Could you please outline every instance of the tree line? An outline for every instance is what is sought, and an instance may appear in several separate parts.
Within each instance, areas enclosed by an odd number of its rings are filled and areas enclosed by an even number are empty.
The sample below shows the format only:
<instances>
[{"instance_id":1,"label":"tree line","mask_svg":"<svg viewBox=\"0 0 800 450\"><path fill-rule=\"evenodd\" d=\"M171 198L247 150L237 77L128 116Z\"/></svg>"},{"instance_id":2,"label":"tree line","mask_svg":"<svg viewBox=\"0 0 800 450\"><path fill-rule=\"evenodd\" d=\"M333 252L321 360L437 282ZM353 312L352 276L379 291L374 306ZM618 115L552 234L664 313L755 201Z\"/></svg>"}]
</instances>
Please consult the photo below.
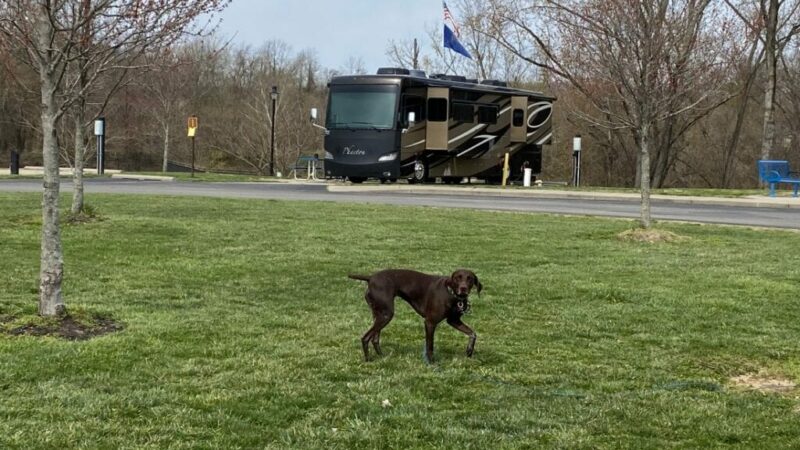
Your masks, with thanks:
<instances>
[{"instance_id":1,"label":"tree line","mask_svg":"<svg viewBox=\"0 0 800 450\"><path fill-rule=\"evenodd\" d=\"M800 45L793 39L800 23L797 0L726 0L576 1L458 0L453 3L461 21L461 39L475 59L468 60L441 47L441 28L433 22L417 41L387 43L387 64L423 69L430 73L457 73L476 78L506 80L514 86L544 91L557 97L554 143L545 150L542 176L546 179L569 179L571 161L569 144L573 134L582 134L585 141L583 180L592 185L641 187L642 143L648 148L648 173L652 187L751 187L757 185L755 160L768 157L795 160L800 124L800 58ZM272 127L275 120L275 170L286 174L298 155L322 152L322 136L307 122L310 107L325 108L326 82L336 74L368 72L357 58L349 58L339 70L322 67L312 50L294 51L289 44L276 39L257 47L239 46L209 35L184 40L164 51L132 55L126 66L147 68L118 83L109 99L101 91L86 100L86 128L97 114L108 120L108 160L111 167L132 170L168 170L167 162L188 165L190 146L185 132L188 115L200 117L197 166L209 170L268 174ZM31 165L41 164L37 75L4 54L6 76L0 81L0 156L7 162L11 149L24 153L23 161ZM93 159L92 151L75 158L75 139L85 142L70 110L58 130L58 144L63 163L74 165ZM271 86L277 86L276 118L271 117ZM652 116L644 134L637 114ZM105 89L118 80L107 79Z\"/></svg>"}]
</instances>

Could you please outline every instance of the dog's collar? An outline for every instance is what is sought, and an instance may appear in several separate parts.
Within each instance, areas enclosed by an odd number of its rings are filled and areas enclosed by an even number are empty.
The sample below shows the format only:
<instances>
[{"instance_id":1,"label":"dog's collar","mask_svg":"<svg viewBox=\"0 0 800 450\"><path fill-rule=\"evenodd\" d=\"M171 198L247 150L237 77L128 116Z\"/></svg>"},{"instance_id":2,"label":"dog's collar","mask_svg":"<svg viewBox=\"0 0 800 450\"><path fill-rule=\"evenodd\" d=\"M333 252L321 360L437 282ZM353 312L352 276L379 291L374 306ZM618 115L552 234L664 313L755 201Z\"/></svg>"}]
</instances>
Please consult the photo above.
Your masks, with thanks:
<instances>
[{"instance_id":1,"label":"dog's collar","mask_svg":"<svg viewBox=\"0 0 800 450\"><path fill-rule=\"evenodd\" d=\"M468 298L468 294L463 296L457 295L449 285L447 288L452 298L456 301L455 306L458 310L459 313L464 314L468 314L471 308Z\"/></svg>"},{"instance_id":2,"label":"dog's collar","mask_svg":"<svg viewBox=\"0 0 800 450\"><path fill-rule=\"evenodd\" d=\"M461 314L467 314L470 312L471 306L468 300L468 297L459 298L457 297L456 307Z\"/></svg>"}]
</instances>

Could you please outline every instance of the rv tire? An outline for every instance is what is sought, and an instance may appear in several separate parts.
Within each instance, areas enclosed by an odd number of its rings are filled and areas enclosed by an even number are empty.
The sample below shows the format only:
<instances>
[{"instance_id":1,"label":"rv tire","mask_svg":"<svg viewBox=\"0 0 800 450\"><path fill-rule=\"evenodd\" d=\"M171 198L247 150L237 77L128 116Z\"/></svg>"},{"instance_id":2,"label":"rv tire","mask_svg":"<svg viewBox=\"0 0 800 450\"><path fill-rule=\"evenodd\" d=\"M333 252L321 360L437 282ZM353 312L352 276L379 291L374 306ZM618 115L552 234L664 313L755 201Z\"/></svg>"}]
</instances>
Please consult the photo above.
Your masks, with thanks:
<instances>
[{"instance_id":1,"label":"rv tire","mask_svg":"<svg viewBox=\"0 0 800 450\"><path fill-rule=\"evenodd\" d=\"M355 184L359 184L363 183L366 179L366 177L348 177L348 179L351 183Z\"/></svg>"},{"instance_id":2,"label":"rv tire","mask_svg":"<svg viewBox=\"0 0 800 450\"><path fill-rule=\"evenodd\" d=\"M414 164L414 170L409 180L410 183L425 183L428 179L428 166L426 162L421 159L417 159Z\"/></svg>"}]
</instances>

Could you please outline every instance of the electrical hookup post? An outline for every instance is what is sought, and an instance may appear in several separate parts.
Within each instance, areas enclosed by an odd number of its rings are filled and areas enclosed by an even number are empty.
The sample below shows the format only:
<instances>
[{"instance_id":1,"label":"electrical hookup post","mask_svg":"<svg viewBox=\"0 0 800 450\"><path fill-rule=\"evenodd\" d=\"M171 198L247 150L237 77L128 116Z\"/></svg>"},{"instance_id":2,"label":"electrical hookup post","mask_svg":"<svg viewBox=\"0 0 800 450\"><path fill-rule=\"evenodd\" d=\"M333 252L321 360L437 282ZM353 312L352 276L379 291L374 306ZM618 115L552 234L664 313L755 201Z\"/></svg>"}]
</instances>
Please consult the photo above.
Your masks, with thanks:
<instances>
[{"instance_id":1,"label":"electrical hookup post","mask_svg":"<svg viewBox=\"0 0 800 450\"><path fill-rule=\"evenodd\" d=\"M194 177L195 167L195 140L196 132L198 125L198 117L193 115L188 118L188 129L187 134L191 141L191 153L192 157L191 162L191 177Z\"/></svg>"},{"instance_id":2,"label":"electrical hookup post","mask_svg":"<svg viewBox=\"0 0 800 450\"><path fill-rule=\"evenodd\" d=\"M573 139L573 184L576 188L580 186L581 167L581 135L576 135Z\"/></svg>"},{"instance_id":3,"label":"electrical hookup post","mask_svg":"<svg viewBox=\"0 0 800 450\"><path fill-rule=\"evenodd\" d=\"M94 123L94 134L97 140L97 166L96 170L98 175L104 174L105 156L105 119L102 117L98 117Z\"/></svg>"}]
</instances>

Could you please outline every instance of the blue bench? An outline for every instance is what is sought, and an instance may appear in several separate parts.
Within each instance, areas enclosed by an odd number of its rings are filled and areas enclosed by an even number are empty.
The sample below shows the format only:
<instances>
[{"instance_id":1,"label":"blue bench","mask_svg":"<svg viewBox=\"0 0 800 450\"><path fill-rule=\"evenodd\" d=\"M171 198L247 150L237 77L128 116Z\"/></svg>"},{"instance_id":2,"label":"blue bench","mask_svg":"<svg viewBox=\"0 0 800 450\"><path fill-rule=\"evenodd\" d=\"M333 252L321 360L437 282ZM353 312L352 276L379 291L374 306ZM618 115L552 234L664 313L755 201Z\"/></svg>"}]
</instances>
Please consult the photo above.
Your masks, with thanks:
<instances>
[{"instance_id":1,"label":"blue bench","mask_svg":"<svg viewBox=\"0 0 800 450\"><path fill-rule=\"evenodd\" d=\"M769 197L776 197L776 185L780 183L789 184L793 185L793 196L798 198L798 188L800 188L800 179L797 172L793 172L789 170L789 163L785 160L758 160L759 175L762 181L769 184Z\"/></svg>"}]
</instances>

